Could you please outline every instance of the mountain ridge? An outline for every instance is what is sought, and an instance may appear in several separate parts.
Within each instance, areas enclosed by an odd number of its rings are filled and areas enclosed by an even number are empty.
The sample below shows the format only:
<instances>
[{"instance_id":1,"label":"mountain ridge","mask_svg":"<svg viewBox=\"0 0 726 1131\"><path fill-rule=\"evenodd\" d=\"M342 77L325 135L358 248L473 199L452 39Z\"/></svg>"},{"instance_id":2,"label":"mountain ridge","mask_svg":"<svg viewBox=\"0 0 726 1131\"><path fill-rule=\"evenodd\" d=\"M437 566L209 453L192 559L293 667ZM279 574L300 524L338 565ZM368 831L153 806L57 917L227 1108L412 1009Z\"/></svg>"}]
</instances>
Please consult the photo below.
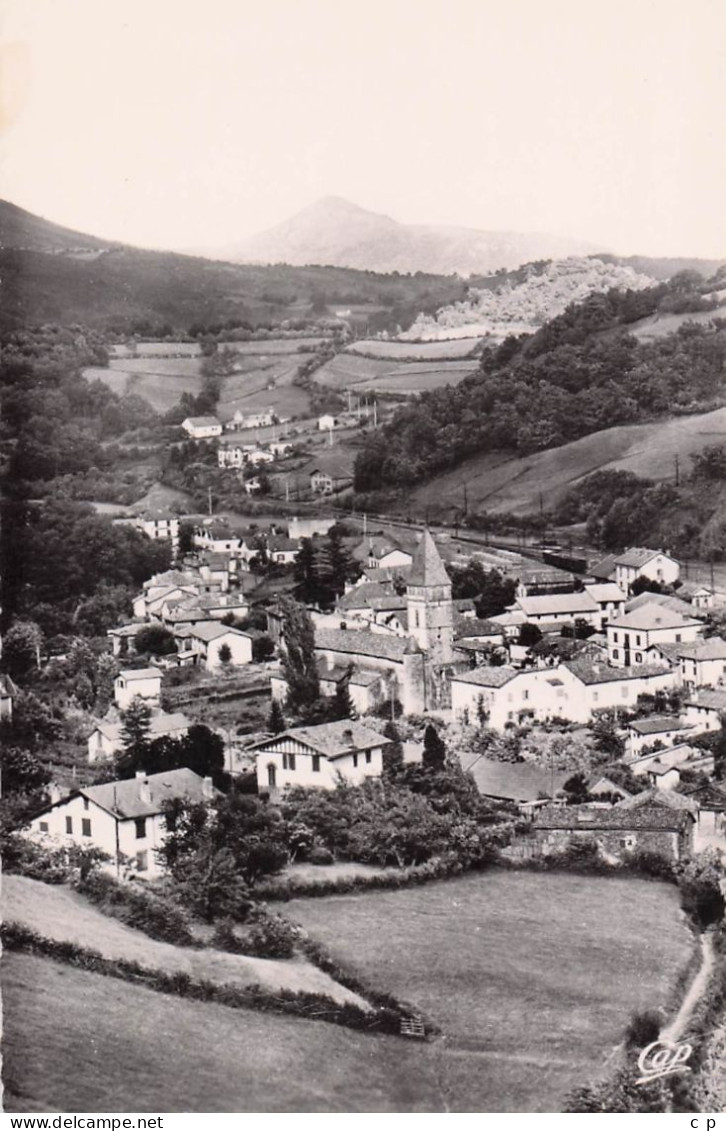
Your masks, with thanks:
<instances>
[{"instance_id":1,"label":"mountain ridge","mask_svg":"<svg viewBox=\"0 0 726 1131\"><path fill-rule=\"evenodd\" d=\"M413 273L420 271L441 275L476 275L544 258L563 258L608 250L597 245L563 236L534 232L490 231L450 225L406 224L337 196L326 196L314 202L280 223L241 241L213 249L207 248L205 254L221 255L233 262L274 263L347 267L384 273Z\"/></svg>"}]
</instances>

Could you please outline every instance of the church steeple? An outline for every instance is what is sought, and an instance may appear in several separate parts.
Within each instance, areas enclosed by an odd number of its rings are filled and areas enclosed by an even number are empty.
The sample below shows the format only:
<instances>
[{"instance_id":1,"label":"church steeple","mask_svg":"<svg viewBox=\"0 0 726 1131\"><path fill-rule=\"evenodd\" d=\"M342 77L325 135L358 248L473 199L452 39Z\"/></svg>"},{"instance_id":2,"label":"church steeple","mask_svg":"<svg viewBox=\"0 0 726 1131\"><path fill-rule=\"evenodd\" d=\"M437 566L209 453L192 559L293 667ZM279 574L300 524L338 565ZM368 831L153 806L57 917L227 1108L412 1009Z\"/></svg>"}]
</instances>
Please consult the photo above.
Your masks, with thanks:
<instances>
[{"instance_id":1,"label":"church steeple","mask_svg":"<svg viewBox=\"0 0 726 1131\"><path fill-rule=\"evenodd\" d=\"M425 528L421 541L415 551L407 586L408 631L425 653L429 662L435 665L447 664L453 661L453 610L451 582L430 531Z\"/></svg>"}]
</instances>

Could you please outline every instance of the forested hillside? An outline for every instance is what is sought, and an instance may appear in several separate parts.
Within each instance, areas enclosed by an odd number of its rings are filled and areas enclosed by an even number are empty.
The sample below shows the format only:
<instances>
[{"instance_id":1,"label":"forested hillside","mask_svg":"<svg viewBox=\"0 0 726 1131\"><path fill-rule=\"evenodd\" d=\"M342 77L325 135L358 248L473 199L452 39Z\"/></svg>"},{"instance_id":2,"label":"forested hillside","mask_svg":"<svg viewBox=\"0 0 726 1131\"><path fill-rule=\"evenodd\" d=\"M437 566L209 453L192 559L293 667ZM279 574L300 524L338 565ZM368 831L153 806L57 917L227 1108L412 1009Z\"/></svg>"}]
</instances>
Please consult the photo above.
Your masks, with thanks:
<instances>
[{"instance_id":1,"label":"forested hillside","mask_svg":"<svg viewBox=\"0 0 726 1131\"><path fill-rule=\"evenodd\" d=\"M355 485L357 492L371 492L419 483L477 453L496 451L526 454L557 446L614 425L654 419L670 414L705 411L723 404L726 354L726 322L715 310L713 322L699 325L684 323L676 332L652 341L638 341L627 329L629 325L658 311L698 311L715 306L710 293L720 280L705 283L696 273L683 273L669 282L645 290L601 293L571 307L533 334L508 337L501 345L484 349L479 371L456 386L434 390L401 408L385 428L374 434L356 460Z\"/></svg>"}]
</instances>

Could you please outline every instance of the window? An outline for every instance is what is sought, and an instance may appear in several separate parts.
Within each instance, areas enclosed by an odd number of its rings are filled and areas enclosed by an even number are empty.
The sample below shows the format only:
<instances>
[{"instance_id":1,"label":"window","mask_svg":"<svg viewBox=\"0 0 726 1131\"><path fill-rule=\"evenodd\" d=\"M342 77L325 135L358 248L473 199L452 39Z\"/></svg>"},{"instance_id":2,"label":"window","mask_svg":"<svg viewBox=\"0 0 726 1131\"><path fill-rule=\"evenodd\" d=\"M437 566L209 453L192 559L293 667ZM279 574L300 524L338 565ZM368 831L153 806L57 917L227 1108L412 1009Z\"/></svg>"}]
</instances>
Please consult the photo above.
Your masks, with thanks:
<instances>
[{"instance_id":1,"label":"window","mask_svg":"<svg viewBox=\"0 0 726 1131\"><path fill-rule=\"evenodd\" d=\"M142 839L146 837L146 818L135 818L135 831L136 839Z\"/></svg>"},{"instance_id":2,"label":"window","mask_svg":"<svg viewBox=\"0 0 726 1131\"><path fill-rule=\"evenodd\" d=\"M676 634L675 638L675 642L676 642L680 643L682 639L681 634Z\"/></svg>"},{"instance_id":3,"label":"window","mask_svg":"<svg viewBox=\"0 0 726 1131\"><path fill-rule=\"evenodd\" d=\"M636 645L639 646L641 645L641 637L638 633L636 636Z\"/></svg>"},{"instance_id":4,"label":"window","mask_svg":"<svg viewBox=\"0 0 726 1131\"><path fill-rule=\"evenodd\" d=\"M146 850L136 852L136 867L139 872L143 872L148 870L148 854Z\"/></svg>"},{"instance_id":5,"label":"window","mask_svg":"<svg viewBox=\"0 0 726 1131\"><path fill-rule=\"evenodd\" d=\"M295 766L295 755L291 753L283 753L283 769L294 771L296 767Z\"/></svg>"},{"instance_id":6,"label":"window","mask_svg":"<svg viewBox=\"0 0 726 1131\"><path fill-rule=\"evenodd\" d=\"M613 641L614 643L618 643L618 634L617 632L613 632Z\"/></svg>"},{"instance_id":7,"label":"window","mask_svg":"<svg viewBox=\"0 0 726 1131\"><path fill-rule=\"evenodd\" d=\"M353 767L356 768L358 764L358 754L354 752L353 757Z\"/></svg>"},{"instance_id":8,"label":"window","mask_svg":"<svg viewBox=\"0 0 726 1131\"><path fill-rule=\"evenodd\" d=\"M73 831L73 822L72 817L66 815L65 822L66 830L66 834L72 835Z\"/></svg>"},{"instance_id":9,"label":"window","mask_svg":"<svg viewBox=\"0 0 726 1131\"><path fill-rule=\"evenodd\" d=\"M49 825L47 821L41 821L39 827L41 833L49 833Z\"/></svg>"},{"instance_id":10,"label":"window","mask_svg":"<svg viewBox=\"0 0 726 1131\"><path fill-rule=\"evenodd\" d=\"M612 654L613 659L616 660L619 658L618 650L617 649L613 649Z\"/></svg>"},{"instance_id":11,"label":"window","mask_svg":"<svg viewBox=\"0 0 726 1131\"><path fill-rule=\"evenodd\" d=\"M637 652L635 654L635 659L636 663L641 663L642 661L642 654Z\"/></svg>"},{"instance_id":12,"label":"window","mask_svg":"<svg viewBox=\"0 0 726 1131\"><path fill-rule=\"evenodd\" d=\"M312 756L312 771L318 773L316 772L320 772L320 755L316 754Z\"/></svg>"},{"instance_id":13,"label":"window","mask_svg":"<svg viewBox=\"0 0 726 1131\"><path fill-rule=\"evenodd\" d=\"M91 829L91 820L86 818L82 819L82 835L85 837L91 837L92 834Z\"/></svg>"},{"instance_id":14,"label":"window","mask_svg":"<svg viewBox=\"0 0 726 1131\"><path fill-rule=\"evenodd\" d=\"M365 752L365 758L366 764L371 764L372 755L370 750L369 750Z\"/></svg>"},{"instance_id":15,"label":"window","mask_svg":"<svg viewBox=\"0 0 726 1131\"><path fill-rule=\"evenodd\" d=\"M528 700L529 698L529 689L524 689L522 695L523 700Z\"/></svg>"},{"instance_id":16,"label":"window","mask_svg":"<svg viewBox=\"0 0 726 1131\"><path fill-rule=\"evenodd\" d=\"M83 807L85 811L89 811L89 802L88 798L84 796L83 801Z\"/></svg>"},{"instance_id":17,"label":"window","mask_svg":"<svg viewBox=\"0 0 726 1131\"><path fill-rule=\"evenodd\" d=\"M598 702L599 700L599 692L595 691L592 694L593 703L594 702Z\"/></svg>"}]
</instances>

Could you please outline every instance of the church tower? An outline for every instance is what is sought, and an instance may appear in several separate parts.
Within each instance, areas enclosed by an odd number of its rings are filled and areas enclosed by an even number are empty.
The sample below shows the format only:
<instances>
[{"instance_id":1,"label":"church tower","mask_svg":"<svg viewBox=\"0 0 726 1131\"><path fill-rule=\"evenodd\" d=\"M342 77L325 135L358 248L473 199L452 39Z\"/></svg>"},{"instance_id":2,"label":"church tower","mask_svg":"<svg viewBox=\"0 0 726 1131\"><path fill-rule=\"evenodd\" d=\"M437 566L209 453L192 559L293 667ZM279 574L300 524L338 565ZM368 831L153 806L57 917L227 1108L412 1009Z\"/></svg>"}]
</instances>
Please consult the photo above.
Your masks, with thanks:
<instances>
[{"instance_id":1,"label":"church tower","mask_svg":"<svg viewBox=\"0 0 726 1131\"><path fill-rule=\"evenodd\" d=\"M454 632L451 582L430 532L426 529L414 554L407 589L408 633L425 653L428 664L436 666L448 664L454 661L453 646Z\"/></svg>"}]
</instances>

